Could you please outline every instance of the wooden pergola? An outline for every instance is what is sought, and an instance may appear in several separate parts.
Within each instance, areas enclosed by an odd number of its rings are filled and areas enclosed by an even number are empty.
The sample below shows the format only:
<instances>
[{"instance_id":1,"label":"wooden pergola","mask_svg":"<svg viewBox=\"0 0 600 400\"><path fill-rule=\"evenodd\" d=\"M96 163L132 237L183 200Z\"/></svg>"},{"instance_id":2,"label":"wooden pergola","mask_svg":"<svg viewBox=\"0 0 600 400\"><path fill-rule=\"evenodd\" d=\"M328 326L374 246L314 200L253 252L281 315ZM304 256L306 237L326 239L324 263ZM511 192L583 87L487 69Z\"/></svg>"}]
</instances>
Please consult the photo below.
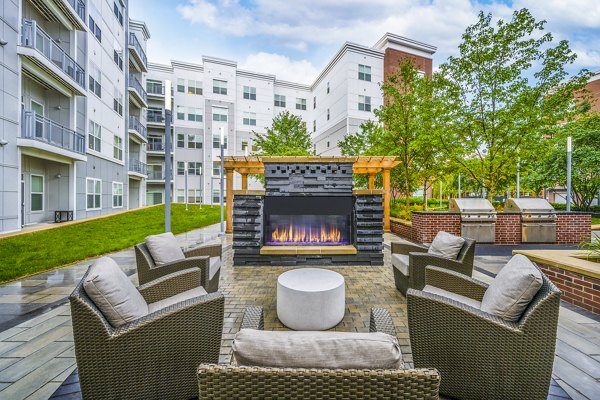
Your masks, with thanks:
<instances>
[{"instance_id":1,"label":"wooden pergola","mask_svg":"<svg viewBox=\"0 0 600 400\"><path fill-rule=\"evenodd\" d=\"M390 170L400 163L395 156L332 156L328 157L312 156L280 156L268 157L246 156L225 156L224 162L226 177L226 233L233 233L233 221L234 172L240 173L242 179L241 186L242 191L248 191L248 174L264 174L264 163L325 163L329 162L338 163L353 163L353 174L368 174L368 190L375 191L374 183L376 174L383 171L383 186L382 191L384 202L384 231L390 231L390 200L391 196L390 185Z\"/></svg>"}]
</instances>

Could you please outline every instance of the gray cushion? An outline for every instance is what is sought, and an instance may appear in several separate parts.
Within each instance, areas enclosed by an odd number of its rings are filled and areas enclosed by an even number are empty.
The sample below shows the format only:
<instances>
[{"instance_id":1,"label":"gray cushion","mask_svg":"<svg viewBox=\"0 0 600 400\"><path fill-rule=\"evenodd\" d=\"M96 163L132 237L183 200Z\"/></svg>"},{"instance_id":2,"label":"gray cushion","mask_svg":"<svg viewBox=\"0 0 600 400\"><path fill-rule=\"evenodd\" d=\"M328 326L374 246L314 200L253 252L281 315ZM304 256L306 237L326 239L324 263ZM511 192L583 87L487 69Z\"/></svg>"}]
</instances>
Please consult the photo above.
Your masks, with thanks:
<instances>
[{"instance_id":1,"label":"gray cushion","mask_svg":"<svg viewBox=\"0 0 600 400\"><path fill-rule=\"evenodd\" d=\"M402 273L403 275L408 276L409 274L409 255L399 254L392 254L392 265Z\"/></svg>"},{"instance_id":2,"label":"gray cushion","mask_svg":"<svg viewBox=\"0 0 600 400\"><path fill-rule=\"evenodd\" d=\"M482 299L481 310L490 313L509 321L515 322L519 320L521 316L542 285L543 281L541 272L527 257L517 254L512 257L509 261L499 272L487 289Z\"/></svg>"},{"instance_id":3,"label":"gray cushion","mask_svg":"<svg viewBox=\"0 0 600 400\"><path fill-rule=\"evenodd\" d=\"M175 237L171 232L161 234L148 236L145 240L146 245L156 265L160 265L179 260L185 259L185 256Z\"/></svg>"},{"instance_id":4,"label":"gray cushion","mask_svg":"<svg viewBox=\"0 0 600 400\"><path fill-rule=\"evenodd\" d=\"M212 279L217 272L221 267L221 258L217 256L215 257L210 257L209 264L209 279Z\"/></svg>"},{"instance_id":5,"label":"gray cushion","mask_svg":"<svg viewBox=\"0 0 600 400\"><path fill-rule=\"evenodd\" d=\"M465 296L460 295L431 285L426 285L423 289L424 292L427 292L442 296L468 305L478 309L482 308L481 307L481 302L478 301Z\"/></svg>"},{"instance_id":6,"label":"gray cushion","mask_svg":"<svg viewBox=\"0 0 600 400\"><path fill-rule=\"evenodd\" d=\"M122 270L118 266L115 261L108 257L100 257L90 268L87 277L83 283L83 287L86 293L103 314L110 324L116 327L135 320L148 314L148 305L142 296Z\"/></svg>"},{"instance_id":7,"label":"gray cushion","mask_svg":"<svg viewBox=\"0 0 600 400\"><path fill-rule=\"evenodd\" d=\"M148 309L149 313L151 313L177 303L196 297L202 296L207 294L206 290L200 286L193 289L188 290L162 300L152 303L148 304Z\"/></svg>"},{"instance_id":8,"label":"gray cushion","mask_svg":"<svg viewBox=\"0 0 600 400\"><path fill-rule=\"evenodd\" d=\"M382 333L371 333L300 331L265 331L249 329L242 329L236 334L233 344L233 353L238 365L300 368L387 369L397 369L403 367L401 351L396 337Z\"/></svg>"},{"instance_id":9,"label":"gray cushion","mask_svg":"<svg viewBox=\"0 0 600 400\"><path fill-rule=\"evenodd\" d=\"M464 238L457 236L451 234L443 231L439 231L428 250L428 253L431 254L438 255L442 257L455 260L460 252L465 241Z\"/></svg>"}]
</instances>

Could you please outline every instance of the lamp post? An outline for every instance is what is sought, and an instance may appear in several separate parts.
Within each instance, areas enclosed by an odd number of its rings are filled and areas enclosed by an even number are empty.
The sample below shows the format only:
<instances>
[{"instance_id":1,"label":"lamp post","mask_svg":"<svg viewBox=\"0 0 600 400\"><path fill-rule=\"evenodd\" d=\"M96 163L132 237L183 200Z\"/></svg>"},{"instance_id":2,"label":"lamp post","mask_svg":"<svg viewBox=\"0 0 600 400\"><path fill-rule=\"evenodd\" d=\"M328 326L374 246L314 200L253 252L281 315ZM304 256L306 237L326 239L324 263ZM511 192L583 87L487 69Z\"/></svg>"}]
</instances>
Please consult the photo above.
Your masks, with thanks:
<instances>
[{"instance_id":1,"label":"lamp post","mask_svg":"<svg viewBox=\"0 0 600 400\"><path fill-rule=\"evenodd\" d=\"M440 184L439 201L439 207L441 210L442 206L442 198L443 186L442 188L443 183L441 179L440 180Z\"/></svg>"},{"instance_id":2,"label":"lamp post","mask_svg":"<svg viewBox=\"0 0 600 400\"><path fill-rule=\"evenodd\" d=\"M462 174L458 173L458 190L457 197L460 198L461 198L461 175Z\"/></svg>"},{"instance_id":3,"label":"lamp post","mask_svg":"<svg viewBox=\"0 0 600 400\"><path fill-rule=\"evenodd\" d=\"M186 211L188 211L188 201L189 203L188 196L188 161L184 162L184 183L185 181L184 188L184 192L186 208Z\"/></svg>"},{"instance_id":4,"label":"lamp post","mask_svg":"<svg viewBox=\"0 0 600 400\"><path fill-rule=\"evenodd\" d=\"M224 135L224 128L220 126L220 156L221 160L220 177L220 231L219 236L225 236L224 227L224 198L223 194L224 190Z\"/></svg>"},{"instance_id":5,"label":"lamp post","mask_svg":"<svg viewBox=\"0 0 600 400\"><path fill-rule=\"evenodd\" d=\"M165 232L171 232L171 116L171 80L165 80L165 157L166 161L165 166Z\"/></svg>"},{"instance_id":6,"label":"lamp post","mask_svg":"<svg viewBox=\"0 0 600 400\"><path fill-rule=\"evenodd\" d=\"M571 211L571 180L572 146L572 139L570 135L567 139L567 185L566 208L567 212Z\"/></svg>"},{"instance_id":7,"label":"lamp post","mask_svg":"<svg viewBox=\"0 0 600 400\"><path fill-rule=\"evenodd\" d=\"M520 198L520 157L519 155L517 162L517 166L516 185L516 198Z\"/></svg>"}]
</instances>

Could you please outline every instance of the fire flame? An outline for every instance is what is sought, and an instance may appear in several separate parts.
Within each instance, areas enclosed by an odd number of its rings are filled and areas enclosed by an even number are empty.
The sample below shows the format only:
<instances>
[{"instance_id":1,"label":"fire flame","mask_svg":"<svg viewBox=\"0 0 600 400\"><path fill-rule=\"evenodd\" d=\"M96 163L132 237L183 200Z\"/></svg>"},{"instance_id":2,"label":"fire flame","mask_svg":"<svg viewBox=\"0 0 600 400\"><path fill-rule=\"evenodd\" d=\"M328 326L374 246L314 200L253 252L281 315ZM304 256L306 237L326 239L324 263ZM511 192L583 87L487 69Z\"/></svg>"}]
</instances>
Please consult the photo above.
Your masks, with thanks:
<instances>
[{"instance_id":1,"label":"fire flame","mask_svg":"<svg viewBox=\"0 0 600 400\"><path fill-rule=\"evenodd\" d=\"M287 226L281 226L279 225L273 230L271 240L273 242L300 243L336 243L341 241L341 233L337 226L329 226L321 225L320 228L303 225L295 225L291 224Z\"/></svg>"}]
</instances>

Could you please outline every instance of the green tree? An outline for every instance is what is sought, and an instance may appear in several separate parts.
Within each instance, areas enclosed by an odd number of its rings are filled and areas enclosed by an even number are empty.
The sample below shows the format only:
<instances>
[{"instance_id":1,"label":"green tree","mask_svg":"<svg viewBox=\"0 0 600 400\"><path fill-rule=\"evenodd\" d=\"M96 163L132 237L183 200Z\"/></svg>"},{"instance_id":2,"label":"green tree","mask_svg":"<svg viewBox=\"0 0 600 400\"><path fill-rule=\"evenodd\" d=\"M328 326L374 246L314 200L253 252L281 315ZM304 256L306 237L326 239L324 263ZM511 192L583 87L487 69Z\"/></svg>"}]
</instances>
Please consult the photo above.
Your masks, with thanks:
<instances>
[{"instance_id":1,"label":"green tree","mask_svg":"<svg viewBox=\"0 0 600 400\"><path fill-rule=\"evenodd\" d=\"M439 109L436 115L441 126L439 138L446 156L478 182L482 181L488 198L505 188L515 173L517 156L526 161L538 151L538 147L549 130L559 122L569 120L577 110L574 93L583 89L589 75L586 70L569 79L565 67L577 58L564 40L554 44L552 35L544 32L545 21L536 21L526 8L515 12L509 22L501 20L492 25L492 15L480 12L478 21L463 34L458 57L450 57L435 76Z\"/></svg>"},{"instance_id":2,"label":"green tree","mask_svg":"<svg viewBox=\"0 0 600 400\"><path fill-rule=\"evenodd\" d=\"M307 156L312 154L312 144L310 135L307 130L305 124L300 117L292 114L288 111L283 111L274 117L272 123L271 127L267 128L265 133L252 132L255 136L254 144L258 147L258 152L254 155L265 156Z\"/></svg>"}]
</instances>

